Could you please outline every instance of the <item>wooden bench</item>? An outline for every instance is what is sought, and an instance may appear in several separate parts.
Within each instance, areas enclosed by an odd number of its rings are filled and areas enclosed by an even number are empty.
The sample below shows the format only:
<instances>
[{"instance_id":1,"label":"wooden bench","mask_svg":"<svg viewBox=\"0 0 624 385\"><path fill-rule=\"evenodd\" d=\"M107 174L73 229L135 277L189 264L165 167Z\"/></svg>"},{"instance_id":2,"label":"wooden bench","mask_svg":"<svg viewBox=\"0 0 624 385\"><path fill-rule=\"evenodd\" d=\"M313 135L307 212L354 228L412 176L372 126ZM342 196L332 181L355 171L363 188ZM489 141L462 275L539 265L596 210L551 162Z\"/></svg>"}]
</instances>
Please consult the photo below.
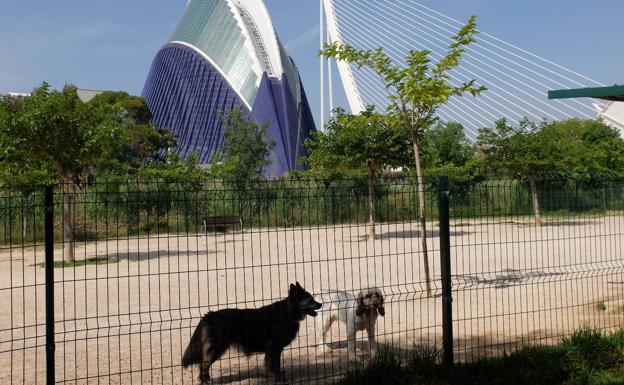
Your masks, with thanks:
<instances>
[{"instance_id":1,"label":"wooden bench","mask_svg":"<svg viewBox=\"0 0 624 385\"><path fill-rule=\"evenodd\" d=\"M204 226L204 232L207 232L208 227L214 227L221 226L232 225L239 224L242 232L243 225L242 218L238 216L206 216L202 218L203 228Z\"/></svg>"}]
</instances>

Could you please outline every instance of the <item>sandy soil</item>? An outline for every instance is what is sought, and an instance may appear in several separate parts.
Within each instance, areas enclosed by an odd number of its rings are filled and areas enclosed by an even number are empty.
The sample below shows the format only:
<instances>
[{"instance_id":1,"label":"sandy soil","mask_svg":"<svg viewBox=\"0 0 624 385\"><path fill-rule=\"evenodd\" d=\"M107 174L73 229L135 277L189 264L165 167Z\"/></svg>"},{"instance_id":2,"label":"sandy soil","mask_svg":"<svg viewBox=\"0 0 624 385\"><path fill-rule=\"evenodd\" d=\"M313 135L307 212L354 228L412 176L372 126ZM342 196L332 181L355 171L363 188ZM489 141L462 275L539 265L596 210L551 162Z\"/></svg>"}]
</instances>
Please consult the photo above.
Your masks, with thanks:
<instances>
[{"instance_id":1,"label":"sandy soil","mask_svg":"<svg viewBox=\"0 0 624 385\"><path fill-rule=\"evenodd\" d=\"M77 258L107 257L120 259L120 263L55 270L57 383L75 384L196 384L197 370L182 370L178 362L194 327L204 312L227 307L257 307L285 297L289 283L298 280L305 288L353 290L370 286L381 287L386 296L387 314L378 324L378 341L406 351L416 344L441 345L441 311L438 232L428 233L433 279L433 295L428 298L423 280L422 257L416 223L378 225L378 237L373 241L366 238L367 226L352 226L258 230L221 234L165 235L78 244ZM624 298L624 217L610 217L552 222L539 229L529 225L529 218L498 222L465 221L452 223L453 314L456 355L461 359L497 354L531 343L551 343L585 324L613 329L624 324L624 316L617 310L600 311L598 303ZM0 384L45 384L45 312L44 269L33 265L43 260L43 247L20 248L1 248L0 254ZM316 355L317 334L312 318L303 322L299 336L284 354L284 368L293 383L325 383L344 372L350 364L346 357L345 329L335 325L332 330L333 354ZM262 356L245 357L233 350L212 367L214 383L273 383L265 375ZM359 335L363 361L367 355L363 336Z\"/></svg>"}]
</instances>

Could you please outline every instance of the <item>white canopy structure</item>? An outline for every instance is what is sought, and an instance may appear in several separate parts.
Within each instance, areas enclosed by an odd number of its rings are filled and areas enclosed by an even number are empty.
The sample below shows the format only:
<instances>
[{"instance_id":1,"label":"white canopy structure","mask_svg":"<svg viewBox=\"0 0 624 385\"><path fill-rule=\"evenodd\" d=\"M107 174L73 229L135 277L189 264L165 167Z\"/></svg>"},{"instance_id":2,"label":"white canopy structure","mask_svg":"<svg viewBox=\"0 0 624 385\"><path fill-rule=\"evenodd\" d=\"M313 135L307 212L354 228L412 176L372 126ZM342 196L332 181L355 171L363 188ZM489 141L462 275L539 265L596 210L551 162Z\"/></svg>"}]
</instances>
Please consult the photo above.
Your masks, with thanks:
<instances>
[{"instance_id":1,"label":"white canopy structure","mask_svg":"<svg viewBox=\"0 0 624 385\"><path fill-rule=\"evenodd\" d=\"M611 126L620 130L620 134L624 139L624 102L612 102L606 105L602 104L593 104L598 112L598 118L602 120Z\"/></svg>"}]
</instances>

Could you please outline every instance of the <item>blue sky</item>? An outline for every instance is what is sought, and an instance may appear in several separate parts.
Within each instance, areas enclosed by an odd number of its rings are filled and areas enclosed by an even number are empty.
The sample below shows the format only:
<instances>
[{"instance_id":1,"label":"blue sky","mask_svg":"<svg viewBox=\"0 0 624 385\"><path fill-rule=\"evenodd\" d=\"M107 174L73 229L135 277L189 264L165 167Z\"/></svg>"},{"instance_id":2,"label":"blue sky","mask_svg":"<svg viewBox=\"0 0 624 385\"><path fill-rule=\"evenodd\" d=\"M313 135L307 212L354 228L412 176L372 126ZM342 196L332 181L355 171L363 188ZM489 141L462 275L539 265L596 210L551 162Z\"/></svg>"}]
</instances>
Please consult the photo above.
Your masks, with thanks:
<instances>
[{"instance_id":1,"label":"blue sky","mask_svg":"<svg viewBox=\"0 0 624 385\"><path fill-rule=\"evenodd\" d=\"M45 79L57 88L69 82L85 88L122 90L140 95L153 56L170 35L186 4L186 0L21 0L3 2L0 15L0 93L11 91L27 92ZM457 19L465 20L471 15L478 15L479 29L606 84L624 83L624 51L620 28L624 7L623 0L420 0L421 3ZM318 0L265 0L279 35L299 67L314 114L318 117L319 81L319 66L316 54L318 47ZM336 104L346 102L339 92Z\"/></svg>"}]
</instances>

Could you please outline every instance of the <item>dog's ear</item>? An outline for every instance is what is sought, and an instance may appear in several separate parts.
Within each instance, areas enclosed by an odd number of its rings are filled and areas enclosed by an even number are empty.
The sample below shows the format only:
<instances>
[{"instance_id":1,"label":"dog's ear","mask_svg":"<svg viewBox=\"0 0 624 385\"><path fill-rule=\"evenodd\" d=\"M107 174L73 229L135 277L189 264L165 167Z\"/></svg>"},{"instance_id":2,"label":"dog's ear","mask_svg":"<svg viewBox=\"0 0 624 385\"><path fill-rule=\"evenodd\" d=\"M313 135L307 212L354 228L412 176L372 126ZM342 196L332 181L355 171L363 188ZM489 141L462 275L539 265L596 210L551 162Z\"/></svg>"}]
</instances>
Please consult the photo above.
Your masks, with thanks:
<instances>
[{"instance_id":1,"label":"dog's ear","mask_svg":"<svg viewBox=\"0 0 624 385\"><path fill-rule=\"evenodd\" d=\"M299 282L297 280L296 285L296 287L300 289L302 289L302 288Z\"/></svg>"},{"instance_id":2,"label":"dog's ear","mask_svg":"<svg viewBox=\"0 0 624 385\"><path fill-rule=\"evenodd\" d=\"M378 312L382 317L385 316L384 298L382 294L378 292L379 300Z\"/></svg>"},{"instance_id":3,"label":"dog's ear","mask_svg":"<svg viewBox=\"0 0 624 385\"><path fill-rule=\"evenodd\" d=\"M365 312L366 310L364 306L363 300L364 296L363 295L360 291L357 297L356 302L355 314L358 316L362 316Z\"/></svg>"},{"instance_id":4,"label":"dog's ear","mask_svg":"<svg viewBox=\"0 0 624 385\"><path fill-rule=\"evenodd\" d=\"M296 289L295 285L291 283L289 287L289 296L293 296L296 295Z\"/></svg>"}]
</instances>

